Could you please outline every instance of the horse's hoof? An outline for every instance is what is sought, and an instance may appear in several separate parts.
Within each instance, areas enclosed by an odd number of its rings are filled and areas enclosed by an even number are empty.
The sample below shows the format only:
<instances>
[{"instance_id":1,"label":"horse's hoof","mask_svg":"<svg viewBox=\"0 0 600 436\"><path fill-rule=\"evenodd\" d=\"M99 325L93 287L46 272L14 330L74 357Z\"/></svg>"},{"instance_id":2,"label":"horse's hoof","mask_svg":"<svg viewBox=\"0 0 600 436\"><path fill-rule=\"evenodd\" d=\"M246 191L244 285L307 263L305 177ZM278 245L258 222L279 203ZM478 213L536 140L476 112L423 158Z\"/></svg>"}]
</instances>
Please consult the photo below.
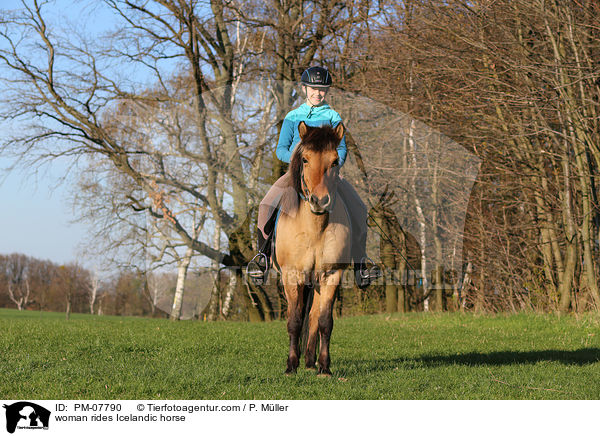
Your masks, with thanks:
<instances>
[{"instance_id":1,"label":"horse's hoof","mask_svg":"<svg viewBox=\"0 0 600 436\"><path fill-rule=\"evenodd\" d=\"M332 376L332 374L330 370L328 369L319 368L317 376L323 378L328 378Z\"/></svg>"},{"instance_id":2,"label":"horse's hoof","mask_svg":"<svg viewBox=\"0 0 600 436\"><path fill-rule=\"evenodd\" d=\"M294 376L296 374L296 370L294 369L287 369L285 372L285 376Z\"/></svg>"},{"instance_id":3,"label":"horse's hoof","mask_svg":"<svg viewBox=\"0 0 600 436\"><path fill-rule=\"evenodd\" d=\"M306 366L305 369L309 371L313 371L315 372L317 371L317 367L314 365L312 366Z\"/></svg>"}]
</instances>

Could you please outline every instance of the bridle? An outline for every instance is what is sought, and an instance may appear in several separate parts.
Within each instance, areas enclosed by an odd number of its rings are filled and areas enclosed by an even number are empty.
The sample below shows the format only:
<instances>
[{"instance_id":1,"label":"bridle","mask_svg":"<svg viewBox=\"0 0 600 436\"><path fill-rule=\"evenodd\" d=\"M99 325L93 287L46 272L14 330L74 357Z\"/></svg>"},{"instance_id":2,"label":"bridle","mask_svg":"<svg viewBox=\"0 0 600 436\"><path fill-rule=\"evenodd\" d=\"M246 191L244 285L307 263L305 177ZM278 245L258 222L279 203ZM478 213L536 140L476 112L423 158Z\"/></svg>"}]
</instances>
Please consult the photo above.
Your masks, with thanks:
<instances>
[{"instance_id":1,"label":"bridle","mask_svg":"<svg viewBox=\"0 0 600 436\"><path fill-rule=\"evenodd\" d=\"M302 165L300 173L301 183L301 190L298 194L302 200L308 202L311 195L306 182L304 175L304 165Z\"/></svg>"},{"instance_id":2,"label":"bridle","mask_svg":"<svg viewBox=\"0 0 600 436\"><path fill-rule=\"evenodd\" d=\"M300 174L301 190L298 194L301 199L302 200L310 203L310 199L312 194L308 188L304 175L304 164L303 162L300 170ZM329 194L330 198L330 202L328 207L326 209L327 211L333 209L335 202L337 198L337 188L334 192ZM335 176L339 178L339 175Z\"/></svg>"}]
</instances>

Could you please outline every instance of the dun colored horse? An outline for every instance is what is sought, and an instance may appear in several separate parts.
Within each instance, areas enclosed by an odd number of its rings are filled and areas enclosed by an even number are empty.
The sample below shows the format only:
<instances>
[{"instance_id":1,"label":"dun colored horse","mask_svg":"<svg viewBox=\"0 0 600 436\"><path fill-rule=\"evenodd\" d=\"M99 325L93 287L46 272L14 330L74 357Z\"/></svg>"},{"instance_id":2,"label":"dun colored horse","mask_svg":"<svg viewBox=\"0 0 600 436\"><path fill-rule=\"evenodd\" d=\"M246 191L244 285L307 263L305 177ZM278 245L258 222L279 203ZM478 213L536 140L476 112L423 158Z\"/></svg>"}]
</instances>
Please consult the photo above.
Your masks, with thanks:
<instances>
[{"instance_id":1,"label":"dun colored horse","mask_svg":"<svg viewBox=\"0 0 600 436\"><path fill-rule=\"evenodd\" d=\"M330 367L329 344L333 326L333 306L337 291L341 283L343 271L350 262L351 254L351 227L348 213L341 197L336 194L339 180L339 164L337 148L344 134L344 126L340 123L335 129L328 126L313 128L301 122L298 128L301 139L293 154L288 172L290 182L298 196L297 208L290 213L282 213L279 218L276 235L275 253L280 269L288 305L287 313L288 317L287 325L290 343L286 374L294 373L299 365L302 327L308 313L308 338L305 351L305 363L307 368L316 369L317 334L320 339L318 375L331 376Z\"/></svg>"}]
</instances>

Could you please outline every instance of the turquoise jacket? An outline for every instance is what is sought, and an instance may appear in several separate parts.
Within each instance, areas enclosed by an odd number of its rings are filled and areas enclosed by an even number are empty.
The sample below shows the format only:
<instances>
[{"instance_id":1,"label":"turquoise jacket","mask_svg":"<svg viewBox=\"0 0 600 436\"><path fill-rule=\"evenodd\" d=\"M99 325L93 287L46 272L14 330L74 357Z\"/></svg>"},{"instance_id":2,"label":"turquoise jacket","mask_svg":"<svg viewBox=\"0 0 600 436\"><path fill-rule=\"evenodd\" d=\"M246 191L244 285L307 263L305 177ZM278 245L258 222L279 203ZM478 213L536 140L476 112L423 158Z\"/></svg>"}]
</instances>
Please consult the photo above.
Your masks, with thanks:
<instances>
[{"instance_id":1,"label":"turquoise jacket","mask_svg":"<svg viewBox=\"0 0 600 436\"><path fill-rule=\"evenodd\" d=\"M301 121L304 121L308 126L317 127L328 125L335 128L342 120L338 113L333 110L329 105L325 103L319 106L310 106L305 103L299 107L289 112L286 116L283 122L276 150L276 156L283 162L289 163L294 149L300 141L298 126ZM339 165L342 166L345 161L347 153L347 147L344 136L341 141L337 149L339 157Z\"/></svg>"}]
</instances>

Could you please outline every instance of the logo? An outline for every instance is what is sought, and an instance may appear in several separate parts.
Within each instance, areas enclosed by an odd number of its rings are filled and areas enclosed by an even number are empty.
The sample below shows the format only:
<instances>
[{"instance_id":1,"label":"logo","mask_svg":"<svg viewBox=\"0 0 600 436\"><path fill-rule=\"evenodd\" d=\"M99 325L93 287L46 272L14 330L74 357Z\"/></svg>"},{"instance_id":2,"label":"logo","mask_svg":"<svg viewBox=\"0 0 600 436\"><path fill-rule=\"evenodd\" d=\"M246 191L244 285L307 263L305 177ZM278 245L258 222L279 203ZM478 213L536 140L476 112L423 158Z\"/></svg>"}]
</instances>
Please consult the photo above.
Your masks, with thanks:
<instances>
[{"instance_id":1,"label":"logo","mask_svg":"<svg viewBox=\"0 0 600 436\"><path fill-rule=\"evenodd\" d=\"M14 433L16 429L48 429L51 412L43 407L30 402L18 402L11 405L6 405L2 406L6 409L6 428L9 433Z\"/></svg>"}]
</instances>

